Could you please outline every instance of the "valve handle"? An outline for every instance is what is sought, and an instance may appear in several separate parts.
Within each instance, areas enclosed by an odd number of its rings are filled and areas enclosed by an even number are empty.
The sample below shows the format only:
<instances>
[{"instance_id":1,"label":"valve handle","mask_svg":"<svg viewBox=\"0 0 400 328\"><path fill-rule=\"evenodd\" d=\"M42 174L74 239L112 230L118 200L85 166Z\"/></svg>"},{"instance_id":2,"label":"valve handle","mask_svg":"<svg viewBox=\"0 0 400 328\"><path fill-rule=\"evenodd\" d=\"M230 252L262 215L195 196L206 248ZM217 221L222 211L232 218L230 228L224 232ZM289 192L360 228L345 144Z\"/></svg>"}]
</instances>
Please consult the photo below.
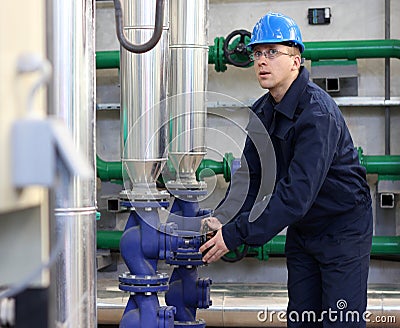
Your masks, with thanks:
<instances>
[{"instance_id":1,"label":"valve handle","mask_svg":"<svg viewBox=\"0 0 400 328\"><path fill-rule=\"evenodd\" d=\"M248 52L246 48L246 37L251 37L251 33L249 31L241 29L242 30L236 30L230 33L225 40L223 46L224 54L225 58L228 63L238 67L247 67L252 62L249 56ZM229 49L230 42L235 36L240 36L239 41L233 49ZM244 61L238 61L234 59L234 55L241 55L247 57L248 59Z\"/></svg>"}]
</instances>

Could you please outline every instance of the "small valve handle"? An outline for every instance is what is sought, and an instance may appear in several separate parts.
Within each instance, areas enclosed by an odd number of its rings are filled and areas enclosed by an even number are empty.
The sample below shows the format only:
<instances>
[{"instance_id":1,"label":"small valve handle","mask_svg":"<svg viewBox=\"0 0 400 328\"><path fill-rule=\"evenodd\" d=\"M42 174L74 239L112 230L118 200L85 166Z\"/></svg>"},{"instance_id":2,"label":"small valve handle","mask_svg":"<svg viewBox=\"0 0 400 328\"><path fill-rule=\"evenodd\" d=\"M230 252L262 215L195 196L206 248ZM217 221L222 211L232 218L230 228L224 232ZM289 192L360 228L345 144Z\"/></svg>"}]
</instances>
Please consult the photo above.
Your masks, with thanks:
<instances>
[{"instance_id":1,"label":"small valve handle","mask_svg":"<svg viewBox=\"0 0 400 328\"><path fill-rule=\"evenodd\" d=\"M251 34L249 31L241 29L242 30L236 30L230 33L225 40L223 46L224 54L225 58L228 63L238 67L246 67L251 64L251 60L248 53L246 43L246 37L250 38ZM239 41L233 49L229 49L229 46L232 39L236 37L236 36L240 36ZM248 58L247 60L243 61L238 61L234 59L239 55L244 56Z\"/></svg>"}]
</instances>

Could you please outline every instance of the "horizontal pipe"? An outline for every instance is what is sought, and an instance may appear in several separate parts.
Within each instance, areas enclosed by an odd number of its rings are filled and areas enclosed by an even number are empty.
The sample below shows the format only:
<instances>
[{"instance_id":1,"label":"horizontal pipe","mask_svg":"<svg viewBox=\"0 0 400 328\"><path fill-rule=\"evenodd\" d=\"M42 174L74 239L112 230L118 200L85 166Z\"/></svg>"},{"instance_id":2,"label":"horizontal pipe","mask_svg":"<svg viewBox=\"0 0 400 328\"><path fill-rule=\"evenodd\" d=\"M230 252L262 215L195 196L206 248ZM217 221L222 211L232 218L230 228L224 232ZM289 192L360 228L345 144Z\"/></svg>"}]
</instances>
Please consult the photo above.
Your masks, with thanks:
<instances>
[{"instance_id":1,"label":"horizontal pipe","mask_svg":"<svg viewBox=\"0 0 400 328\"><path fill-rule=\"evenodd\" d=\"M301 57L311 60L332 59L345 59L352 60L360 58L400 58L400 40L393 39L383 40L360 40L338 41L327 41L305 42L305 50Z\"/></svg>"},{"instance_id":2,"label":"horizontal pipe","mask_svg":"<svg viewBox=\"0 0 400 328\"><path fill-rule=\"evenodd\" d=\"M121 161L106 161L102 160L99 156L96 156L96 158L97 176L103 181L122 180L122 165Z\"/></svg>"},{"instance_id":3,"label":"horizontal pipe","mask_svg":"<svg viewBox=\"0 0 400 328\"><path fill-rule=\"evenodd\" d=\"M306 59L312 60L333 59L347 59L352 60L360 58L400 58L400 40L394 39L383 40L360 40L338 41L325 41L305 42L305 50L302 56ZM119 51L98 51L96 54L96 68L119 68Z\"/></svg>"},{"instance_id":4,"label":"horizontal pipe","mask_svg":"<svg viewBox=\"0 0 400 328\"><path fill-rule=\"evenodd\" d=\"M121 237L122 237L123 231L113 231L97 230L97 248L102 249L119 250L119 246Z\"/></svg>"},{"instance_id":5,"label":"horizontal pipe","mask_svg":"<svg viewBox=\"0 0 400 328\"><path fill-rule=\"evenodd\" d=\"M213 171L215 175L222 174L224 177L226 182L230 182L231 173L230 168L234 159L233 155L231 153L227 153L224 158L222 162L206 159L202 160L196 173L198 177L200 173L205 169L209 169ZM97 155L96 157L97 173L97 177L104 181L122 180L122 165L121 161L105 161ZM203 178L211 175L203 172L202 175Z\"/></svg>"},{"instance_id":6,"label":"horizontal pipe","mask_svg":"<svg viewBox=\"0 0 400 328\"><path fill-rule=\"evenodd\" d=\"M373 236L371 255L400 255L400 236ZM97 230L97 248L119 250L119 242L123 232L120 231ZM262 246L263 250L262 249L263 254L270 255L283 255L285 252L286 235L279 235L274 237L271 241ZM249 249L249 253L258 249L256 246Z\"/></svg>"},{"instance_id":7,"label":"horizontal pipe","mask_svg":"<svg viewBox=\"0 0 400 328\"><path fill-rule=\"evenodd\" d=\"M358 147L358 152L360 164L366 168L368 174L393 175L400 175L400 155L364 155L362 147Z\"/></svg>"},{"instance_id":8,"label":"horizontal pipe","mask_svg":"<svg viewBox=\"0 0 400 328\"><path fill-rule=\"evenodd\" d=\"M96 54L96 67L97 69L118 68L120 67L120 51L97 51Z\"/></svg>"},{"instance_id":9,"label":"horizontal pipe","mask_svg":"<svg viewBox=\"0 0 400 328\"><path fill-rule=\"evenodd\" d=\"M370 155L368 156L364 156L361 164L366 167L367 173L371 174L394 175L400 175L400 155Z\"/></svg>"},{"instance_id":10,"label":"horizontal pipe","mask_svg":"<svg viewBox=\"0 0 400 328\"><path fill-rule=\"evenodd\" d=\"M207 326L220 327L286 327L286 323L282 319L282 314L286 313L288 299L286 286L279 284L242 284L212 284L210 293L213 302L210 308L198 311L197 317L206 320ZM400 291L398 285L370 285L368 289L368 301L367 305L368 317L367 328L382 327L397 327L400 320ZM100 282L101 288L97 294L98 324L117 324L121 318L129 295L124 294L105 283ZM162 306L166 303L161 295L159 299Z\"/></svg>"},{"instance_id":11,"label":"horizontal pipe","mask_svg":"<svg viewBox=\"0 0 400 328\"><path fill-rule=\"evenodd\" d=\"M400 155L364 155L361 148L359 148L359 154L360 164L366 168L368 174L395 175L400 175ZM122 180L122 165L120 161L110 162L104 161L98 155L96 159L97 169L97 176L103 181ZM198 171L207 168L211 169L216 174L223 174L226 181L230 181L230 166L233 158L227 159L224 158L223 162L219 162L207 159L203 160L200 165Z\"/></svg>"},{"instance_id":12,"label":"horizontal pipe","mask_svg":"<svg viewBox=\"0 0 400 328\"><path fill-rule=\"evenodd\" d=\"M400 255L400 236L374 236L372 246L371 255Z\"/></svg>"}]
</instances>

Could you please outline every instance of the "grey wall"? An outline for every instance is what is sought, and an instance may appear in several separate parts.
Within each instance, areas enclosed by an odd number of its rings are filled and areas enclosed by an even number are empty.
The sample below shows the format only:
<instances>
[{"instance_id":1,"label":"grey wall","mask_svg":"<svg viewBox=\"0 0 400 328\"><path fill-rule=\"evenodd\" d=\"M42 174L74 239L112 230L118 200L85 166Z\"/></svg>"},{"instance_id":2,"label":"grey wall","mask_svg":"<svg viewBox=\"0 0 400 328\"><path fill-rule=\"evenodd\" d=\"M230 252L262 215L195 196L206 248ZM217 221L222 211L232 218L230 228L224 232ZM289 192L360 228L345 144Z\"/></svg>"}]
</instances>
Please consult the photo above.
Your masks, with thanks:
<instances>
[{"instance_id":1,"label":"grey wall","mask_svg":"<svg viewBox=\"0 0 400 328\"><path fill-rule=\"evenodd\" d=\"M352 1L344 0L328 1L310 0L268 1L210 0L209 9L209 27L208 36L210 45L214 45L214 38L224 36L237 29L246 29L250 31L258 19L268 11L282 12L294 18L301 28L304 41L321 41L379 39L384 39L384 0L372 0ZM209 107L207 143L209 151L206 157L221 161L224 152L233 152L238 158L241 148L223 138L218 138L217 131L221 131L242 145L245 136L240 130L246 125L247 113L242 104L250 104L266 91L258 86L252 67L245 69L228 66L228 70L223 73L215 72L213 65L209 65L208 91L221 93L219 107L214 103ZM359 106L355 107L343 106L341 108L354 140L355 145L363 147L365 154L375 155L384 154L384 111L383 107ZM120 151L119 132L119 114L117 110L98 111L97 134L97 151L105 160L118 160ZM359 96L366 100L368 96L380 100L384 98L384 59L359 59L358 63L359 85ZM115 36L114 15L112 2L97 2L96 43L96 50L119 50L119 45ZM112 103L119 103L118 70L97 70L97 104ZM308 8L331 7L332 17L330 25L312 26L308 24L307 15ZM391 154L400 154L400 114L398 106L391 109ZM400 59L391 59L391 97L400 100ZM391 39L400 39L400 1L391 1ZM213 206L223 194L227 184L219 176L217 181L210 181L209 186L217 190L212 197L203 202L202 206ZM391 282L394 270L384 270L388 265L378 264L374 270L373 281L381 281L383 276ZM376 177L370 175L369 180L374 199ZM106 191L100 191L100 195L109 192L107 184L103 184ZM273 269L275 278L279 279L280 272ZM310 69L310 62L306 61L304 65ZM114 186L112 190L119 189ZM397 209L397 222L399 217ZM255 268L252 272L258 272Z\"/></svg>"}]
</instances>

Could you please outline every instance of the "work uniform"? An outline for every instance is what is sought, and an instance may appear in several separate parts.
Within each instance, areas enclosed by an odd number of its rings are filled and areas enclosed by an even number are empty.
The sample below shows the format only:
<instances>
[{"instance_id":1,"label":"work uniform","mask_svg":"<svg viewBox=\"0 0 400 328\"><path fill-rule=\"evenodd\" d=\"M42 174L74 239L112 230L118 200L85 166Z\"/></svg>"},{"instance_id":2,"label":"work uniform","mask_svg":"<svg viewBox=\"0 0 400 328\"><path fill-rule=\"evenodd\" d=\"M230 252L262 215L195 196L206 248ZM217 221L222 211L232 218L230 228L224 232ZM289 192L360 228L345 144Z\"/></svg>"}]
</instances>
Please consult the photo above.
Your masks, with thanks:
<instances>
[{"instance_id":1,"label":"work uniform","mask_svg":"<svg viewBox=\"0 0 400 328\"><path fill-rule=\"evenodd\" d=\"M248 132L242 158L242 166L233 177L230 189L224 202L216 209L214 216L224 223L222 233L226 246L231 250L242 244L263 245L287 226L286 255L287 259L289 303L288 308L288 327L366 327L362 315L366 307L367 280L372 236L372 218L370 193L366 178L366 171L359 163L358 155L343 117L334 100L324 91L309 80L309 72L302 66L298 76L278 105L268 92L254 104L247 128ZM275 185L269 187L271 178L270 169L275 167L269 151L264 151L261 134L268 149L271 143L275 151L276 165ZM312 311L316 312L316 323L312 323ZM348 311L358 311L352 314Z\"/></svg>"}]
</instances>

